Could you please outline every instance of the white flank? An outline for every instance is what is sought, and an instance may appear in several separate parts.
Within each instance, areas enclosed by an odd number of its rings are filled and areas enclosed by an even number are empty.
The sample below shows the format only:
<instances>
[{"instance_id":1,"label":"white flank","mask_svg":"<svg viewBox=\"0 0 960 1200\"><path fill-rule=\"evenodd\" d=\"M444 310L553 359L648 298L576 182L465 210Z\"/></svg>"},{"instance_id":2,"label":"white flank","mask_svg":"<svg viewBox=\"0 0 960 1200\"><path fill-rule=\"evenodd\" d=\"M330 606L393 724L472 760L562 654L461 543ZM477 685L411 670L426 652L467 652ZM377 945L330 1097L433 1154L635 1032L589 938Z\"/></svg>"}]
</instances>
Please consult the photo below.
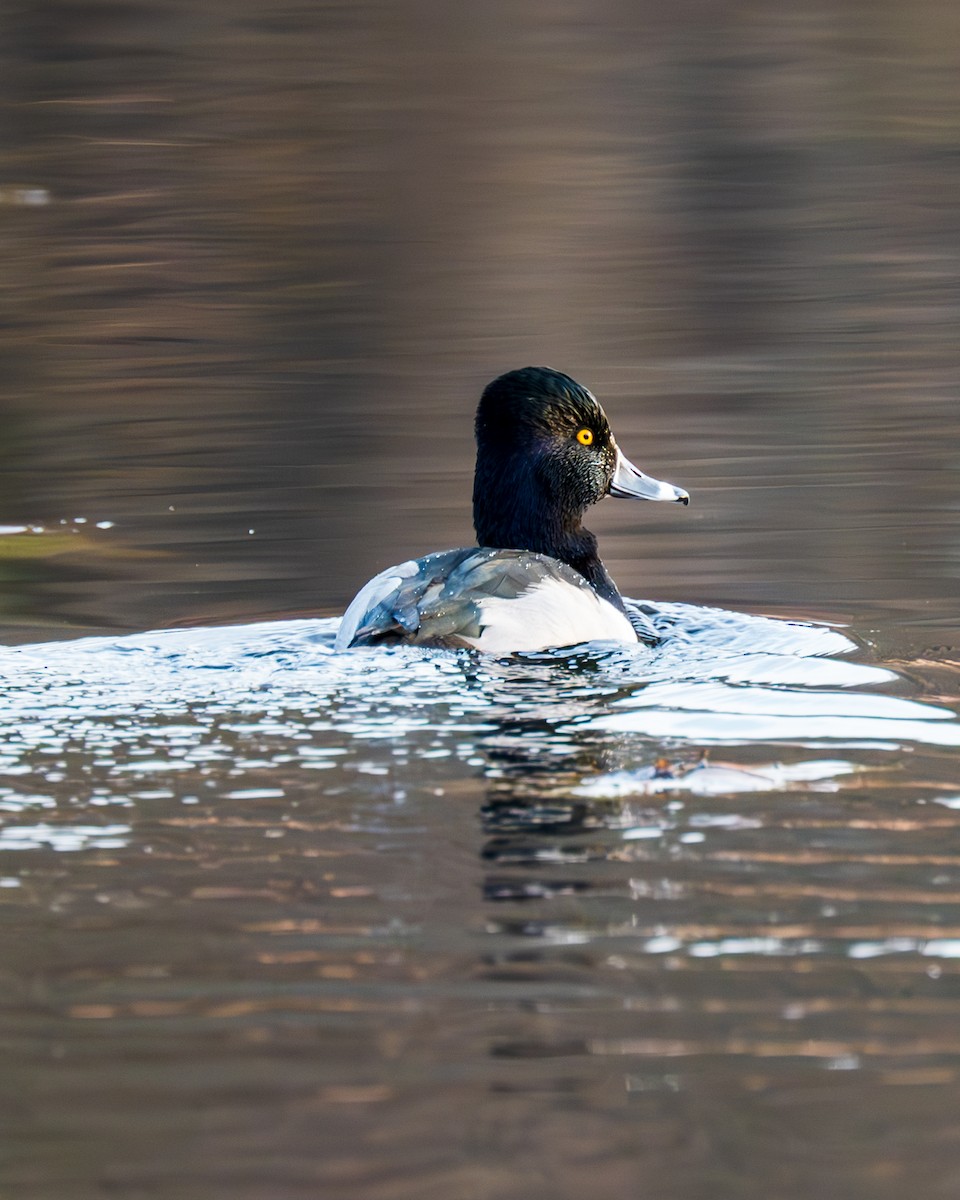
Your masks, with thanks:
<instances>
[{"instance_id":1,"label":"white flank","mask_svg":"<svg viewBox=\"0 0 960 1200\"><path fill-rule=\"evenodd\" d=\"M566 580L548 577L514 598L486 597L479 602L484 627L479 638L464 639L481 651L498 655L567 646L594 640L609 640L636 644L637 636L627 617L597 595L589 585L577 586Z\"/></svg>"}]
</instances>

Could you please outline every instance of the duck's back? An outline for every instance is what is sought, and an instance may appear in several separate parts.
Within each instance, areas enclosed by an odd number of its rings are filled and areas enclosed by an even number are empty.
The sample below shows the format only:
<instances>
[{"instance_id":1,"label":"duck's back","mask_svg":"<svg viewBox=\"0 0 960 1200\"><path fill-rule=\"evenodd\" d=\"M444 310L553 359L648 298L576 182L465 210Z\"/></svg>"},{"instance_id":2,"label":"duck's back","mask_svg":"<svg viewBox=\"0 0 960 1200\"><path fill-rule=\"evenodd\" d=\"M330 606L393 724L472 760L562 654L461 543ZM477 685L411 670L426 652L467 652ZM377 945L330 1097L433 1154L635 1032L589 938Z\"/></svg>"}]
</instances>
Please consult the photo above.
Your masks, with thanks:
<instances>
[{"instance_id":1,"label":"duck's back","mask_svg":"<svg viewBox=\"0 0 960 1200\"><path fill-rule=\"evenodd\" d=\"M535 552L472 547L436 553L398 565L378 574L358 593L343 617L336 641L338 651L353 646L406 643L447 648L473 648L496 654L531 651L595 640L637 641L637 635L626 615L596 593L582 576L559 560Z\"/></svg>"}]
</instances>

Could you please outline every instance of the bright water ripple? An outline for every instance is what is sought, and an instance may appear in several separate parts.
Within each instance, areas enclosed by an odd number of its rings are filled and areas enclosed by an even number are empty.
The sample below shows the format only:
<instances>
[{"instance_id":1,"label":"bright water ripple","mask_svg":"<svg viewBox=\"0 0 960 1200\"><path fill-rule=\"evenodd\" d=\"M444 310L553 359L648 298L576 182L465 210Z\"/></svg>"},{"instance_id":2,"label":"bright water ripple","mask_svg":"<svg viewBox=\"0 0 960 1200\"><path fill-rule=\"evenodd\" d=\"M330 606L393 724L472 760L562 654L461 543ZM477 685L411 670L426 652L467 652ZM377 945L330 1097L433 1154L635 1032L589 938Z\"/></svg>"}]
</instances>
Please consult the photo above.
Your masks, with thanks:
<instances>
[{"instance_id":1,"label":"bright water ripple","mask_svg":"<svg viewBox=\"0 0 960 1200\"><path fill-rule=\"evenodd\" d=\"M79 1144L131 1195L165 1189L166 1138L177 1140L179 1168L205 1181L207 1198L263 1195L236 1172L266 1164L277 1195L375 1195L473 1194L422 1130L453 1127L462 1142L478 1122L514 1122L547 1141L560 1170L586 1121L593 1155L616 1163L620 1136L669 1122L678 1096L728 1131L736 1153L764 1154L741 1110L796 1100L794 1137L816 1141L825 1111L839 1130L860 1111L833 1082L839 1073L873 1089L935 1079L955 1093L960 1059L960 813L955 752L960 736L948 663L933 688L875 662L869 649L834 629L675 604L655 608L659 647L589 646L507 659L407 648L332 652L335 620L304 620L100 638L0 650L0 924L11 945L0 1025L13 1092L43 1089L42 1119L14 1116L10 1180L41 1180L37 1196L71 1194L68 1177ZM673 1177L676 1163L652 1148L643 1161ZM495 1174L499 1133L476 1151ZM53 1139L39 1176L34 1136ZM486 1194L513 1200L511 1180ZM399 1190L380 1186L383 1160Z\"/></svg>"}]
</instances>

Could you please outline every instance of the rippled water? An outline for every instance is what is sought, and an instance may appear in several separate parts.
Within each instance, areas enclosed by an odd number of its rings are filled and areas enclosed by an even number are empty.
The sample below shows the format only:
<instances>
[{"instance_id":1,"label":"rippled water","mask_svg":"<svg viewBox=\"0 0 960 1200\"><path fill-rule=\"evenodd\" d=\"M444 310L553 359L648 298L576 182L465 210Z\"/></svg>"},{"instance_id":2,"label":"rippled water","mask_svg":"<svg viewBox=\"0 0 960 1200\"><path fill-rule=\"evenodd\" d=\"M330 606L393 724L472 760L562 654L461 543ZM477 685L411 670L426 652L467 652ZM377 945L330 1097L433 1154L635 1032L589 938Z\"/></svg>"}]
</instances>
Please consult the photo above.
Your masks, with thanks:
<instances>
[{"instance_id":1,"label":"rippled water","mask_svg":"<svg viewBox=\"0 0 960 1200\"><path fill-rule=\"evenodd\" d=\"M478 5L209 0L202 4L55 2L0 8L0 1017L0 1196L28 1200L582 1200L940 1200L960 1193L960 619L958 609L960 45L956 7L939 0L730 5L514 0ZM649 596L663 640L655 649L588 647L504 660L408 649L332 653L334 623L359 585L390 562L469 542L473 405L488 379L526 363L552 363L596 391L629 458L691 491L691 508L606 502L589 515L606 563L625 594Z\"/></svg>"},{"instance_id":2,"label":"rippled water","mask_svg":"<svg viewBox=\"0 0 960 1200\"><path fill-rule=\"evenodd\" d=\"M907 1170L938 1186L960 1163L950 1148L960 1046L960 805L956 665L944 662L904 678L840 631L681 605L656 605L654 619L665 639L655 650L594 646L498 661L474 654L408 649L332 652L335 620L302 620L5 649L2 654L0 902L7 952L4 1023L8 1185L27 1195L402 1196L627 1195L640 1175L651 1196L731 1194L754 1173L777 1195L897 1196Z\"/></svg>"}]
</instances>

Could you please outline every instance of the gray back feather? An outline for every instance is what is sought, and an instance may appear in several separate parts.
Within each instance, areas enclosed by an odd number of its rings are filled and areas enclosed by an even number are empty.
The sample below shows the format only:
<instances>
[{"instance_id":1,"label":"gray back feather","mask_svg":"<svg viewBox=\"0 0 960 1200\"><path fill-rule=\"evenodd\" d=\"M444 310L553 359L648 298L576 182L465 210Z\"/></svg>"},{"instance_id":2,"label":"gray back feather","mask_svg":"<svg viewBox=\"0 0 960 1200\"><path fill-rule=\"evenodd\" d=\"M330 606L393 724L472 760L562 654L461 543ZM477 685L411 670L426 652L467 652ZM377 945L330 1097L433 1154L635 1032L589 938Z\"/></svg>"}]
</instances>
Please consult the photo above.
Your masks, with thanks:
<instances>
[{"instance_id":1,"label":"gray back feather","mask_svg":"<svg viewBox=\"0 0 960 1200\"><path fill-rule=\"evenodd\" d=\"M592 591L580 574L558 560L531 551L475 548L439 552L416 560L417 572L398 581L397 586L361 616L350 646L405 643L451 648L469 646L483 631L480 603L485 597L514 598L549 578Z\"/></svg>"}]
</instances>

